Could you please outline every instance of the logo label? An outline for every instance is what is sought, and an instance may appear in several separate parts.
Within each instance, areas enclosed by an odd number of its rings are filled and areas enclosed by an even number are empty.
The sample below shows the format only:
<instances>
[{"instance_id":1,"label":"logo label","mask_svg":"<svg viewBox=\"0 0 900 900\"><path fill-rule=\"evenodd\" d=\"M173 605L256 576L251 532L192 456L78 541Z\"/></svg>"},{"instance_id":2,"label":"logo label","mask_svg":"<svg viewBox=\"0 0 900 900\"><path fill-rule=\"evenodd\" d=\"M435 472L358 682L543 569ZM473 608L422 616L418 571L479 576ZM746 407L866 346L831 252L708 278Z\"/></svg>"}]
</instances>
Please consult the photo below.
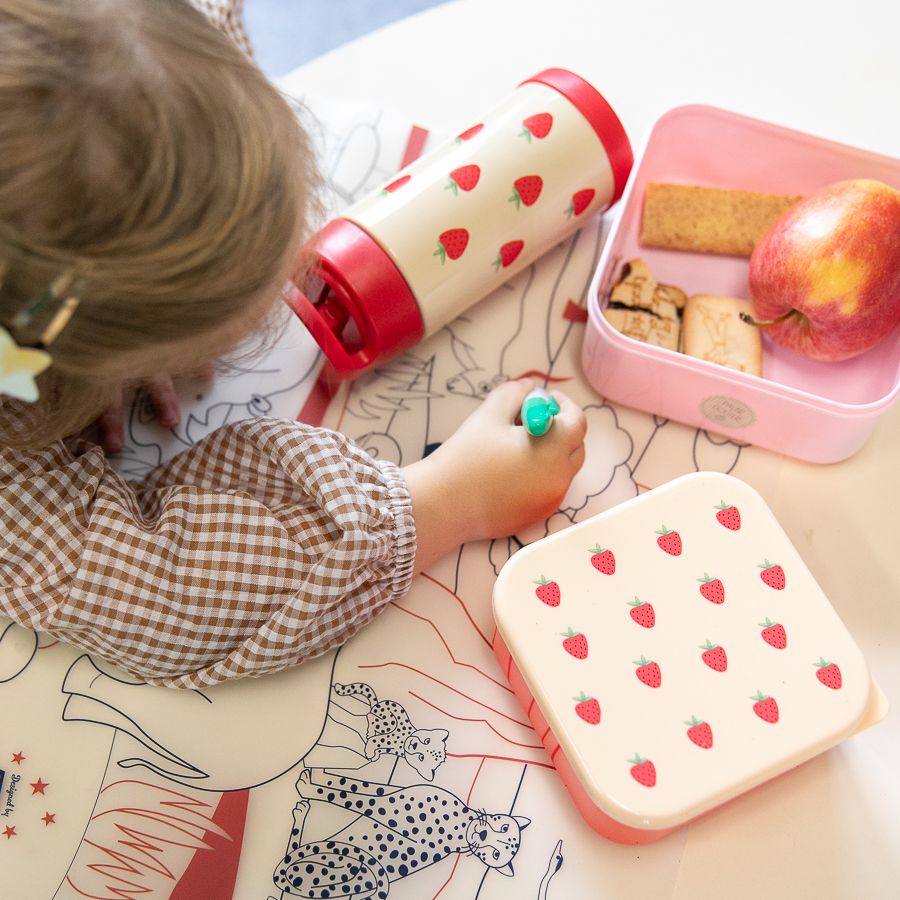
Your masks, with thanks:
<instances>
[{"instance_id":1,"label":"logo label","mask_svg":"<svg viewBox=\"0 0 900 900\"><path fill-rule=\"evenodd\" d=\"M756 418L754 411L745 403L734 398L723 395L714 395L706 398L700 403L700 411L707 419L720 426L730 428L745 428L753 424Z\"/></svg>"}]
</instances>

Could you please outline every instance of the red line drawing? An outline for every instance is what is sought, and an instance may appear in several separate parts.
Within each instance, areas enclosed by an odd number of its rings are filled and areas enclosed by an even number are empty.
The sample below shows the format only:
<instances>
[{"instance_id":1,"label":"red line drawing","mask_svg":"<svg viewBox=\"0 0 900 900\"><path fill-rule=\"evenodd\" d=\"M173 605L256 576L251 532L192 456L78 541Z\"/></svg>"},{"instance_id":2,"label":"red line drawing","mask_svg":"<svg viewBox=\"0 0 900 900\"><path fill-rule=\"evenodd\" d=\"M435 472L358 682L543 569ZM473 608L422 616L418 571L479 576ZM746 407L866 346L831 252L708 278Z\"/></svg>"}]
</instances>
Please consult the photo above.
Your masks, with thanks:
<instances>
[{"instance_id":1,"label":"red line drawing","mask_svg":"<svg viewBox=\"0 0 900 900\"><path fill-rule=\"evenodd\" d=\"M484 724L500 738L510 744L524 748L537 750L542 749L542 745L531 745L511 740L498 731L485 719L470 718L454 715L432 703L414 692L409 691L410 695L436 710L449 717L458 721L463 721Z\"/></svg>"},{"instance_id":2,"label":"red line drawing","mask_svg":"<svg viewBox=\"0 0 900 900\"><path fill-rule=\"evenodd\" d=\"M469 612L463 600L451 589L435 578L423 572L420 577L428 579L454 597L460 605L473 627L484 642L490 648L492 647L491 643L478 626Z\"/></svg>"},{"instance_id":3,"label":"red line drawing","mask_svg":"<svg viewBox=\"0 0 900 900\"><path fill-rule=\"evenodd\" d=\"M405 613L428 623L434 630L445 647L447 652L454 664L472 669L493 683L512 694L511 688L507 685L493 678L475 665L459 661L455 656L435 623L430 619L424 616L418 614L405 607L400 605L394 601L390 601L392 606Z\"/></svg>"}]
</instances>

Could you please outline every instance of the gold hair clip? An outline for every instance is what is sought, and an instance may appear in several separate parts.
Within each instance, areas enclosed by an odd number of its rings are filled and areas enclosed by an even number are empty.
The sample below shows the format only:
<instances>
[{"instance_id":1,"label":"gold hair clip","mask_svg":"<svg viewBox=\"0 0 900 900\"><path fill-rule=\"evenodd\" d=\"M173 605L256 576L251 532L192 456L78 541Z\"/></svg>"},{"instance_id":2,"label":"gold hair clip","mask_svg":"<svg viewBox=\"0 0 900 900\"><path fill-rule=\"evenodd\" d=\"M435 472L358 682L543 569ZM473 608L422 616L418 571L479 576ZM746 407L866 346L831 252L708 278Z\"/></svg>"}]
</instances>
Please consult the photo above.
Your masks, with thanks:
<instances>
[{"instance_id":1,"label":"gold hair clip","mask_svg":"<svg viewBox=\"0 0 900 900\"><path fill-rule=\"evenodd\" d=\"M76 295L68 295L62 302L40 334L37 347L20 346L7 329L0 325L0 394L31 402L38 400L39 393L35 377L51 365L53 359L46 349L54 342L73 316L80 302ZM14 316L10 324L15 329L28 328L52 303L56 303L71 287L74 279L71 273L64 273L53 280L50 286L43 291ZM0 264L0 288L7 268L4 264Z\"/></svg>"}]
</instances>

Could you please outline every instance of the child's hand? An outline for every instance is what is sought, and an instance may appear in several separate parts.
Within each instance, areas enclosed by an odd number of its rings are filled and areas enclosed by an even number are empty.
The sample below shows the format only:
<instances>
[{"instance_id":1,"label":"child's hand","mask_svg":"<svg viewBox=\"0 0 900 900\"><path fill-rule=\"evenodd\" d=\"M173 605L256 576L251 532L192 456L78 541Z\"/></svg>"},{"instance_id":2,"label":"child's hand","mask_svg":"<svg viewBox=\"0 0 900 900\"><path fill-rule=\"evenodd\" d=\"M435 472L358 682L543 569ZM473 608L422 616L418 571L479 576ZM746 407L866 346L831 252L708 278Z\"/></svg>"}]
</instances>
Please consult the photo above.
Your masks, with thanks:
<instances>
[{"instance_id":1,"label":"child's hand","mask_svg":"<svg viewBox=\"0 0 900 900\"><path fill-rule=\"evenodd\" d=\"M586 420L582 409L563 393L552 391L561 408L548 434L534 438L520 425L514 424L526 394L536 386L529 381L513 381L497 387L447 442L430 456L403 469L412 495L417 532L416 572L421 571L458 545L469 541L510 535L550 515L558 508L572 480L583 463Z\"/></svg>"},{"instance_id":2,"label":"child's hand","mask_svg":"<svg viewBox=\"0 0 900 900\"><path fill-rule=\"evenodd\" d=\"M173 380L166 375L145 380L141 385L154 409L156 420L161 427L169 429L175 428L180 422L181 416L180 405ZM123 392L121 387L116 393L114 399L97 420L95 424L97 440L108 454L122 451L125 442L124 429ZM214 376L214 367L209 364L191 375L194 379L206 385L210 383Z\"/></svg>"}]
</instances>

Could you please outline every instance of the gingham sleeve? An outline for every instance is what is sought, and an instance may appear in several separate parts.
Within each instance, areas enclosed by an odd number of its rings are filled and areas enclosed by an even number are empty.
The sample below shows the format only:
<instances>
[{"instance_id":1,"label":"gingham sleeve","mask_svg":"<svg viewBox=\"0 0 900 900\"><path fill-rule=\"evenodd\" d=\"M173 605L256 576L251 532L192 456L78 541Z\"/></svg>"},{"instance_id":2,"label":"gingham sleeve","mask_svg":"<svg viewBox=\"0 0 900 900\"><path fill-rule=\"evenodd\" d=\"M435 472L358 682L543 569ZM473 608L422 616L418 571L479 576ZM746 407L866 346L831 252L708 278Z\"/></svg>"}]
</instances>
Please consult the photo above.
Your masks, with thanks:
<instances>
[{"instance_id":1,"label":"gingham sleeve","mask_svg":"<svg viewBox=\"0 0 900 900\"><path fill-rule=\"evenodd\" d=\"M13 620L91 652L145 681L177 687L203 687L229 679L277 671L341 645L389 601L400 597L410 588L415 554L415 528L407 485L397 466L374 459L339 433L282 420L255 419L226 426L137 482L125 481L112 470L99 447L57 445L36 452L0 452L0 607Z\"/></svg>"}]
</instances>

